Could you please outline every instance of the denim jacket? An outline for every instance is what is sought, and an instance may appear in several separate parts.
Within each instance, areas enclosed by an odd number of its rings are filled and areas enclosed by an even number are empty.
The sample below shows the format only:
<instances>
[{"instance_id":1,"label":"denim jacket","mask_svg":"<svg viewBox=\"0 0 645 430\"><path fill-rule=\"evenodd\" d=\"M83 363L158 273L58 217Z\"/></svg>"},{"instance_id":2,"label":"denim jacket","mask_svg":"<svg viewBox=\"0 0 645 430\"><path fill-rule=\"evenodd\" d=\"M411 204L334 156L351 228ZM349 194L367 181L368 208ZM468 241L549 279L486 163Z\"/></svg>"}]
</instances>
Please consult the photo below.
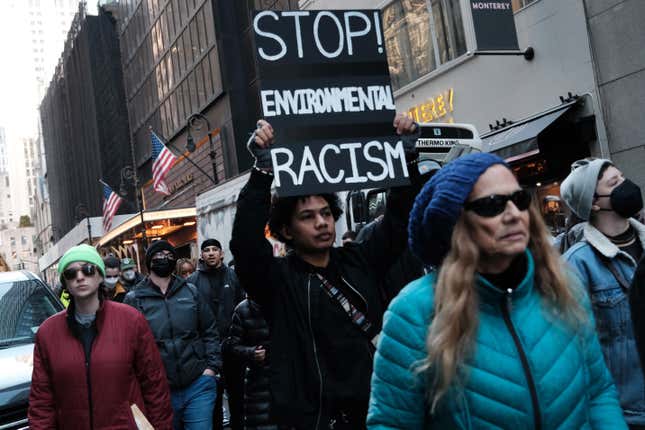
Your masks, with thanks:
<instances>
[{"instance_id":1,"label":"denim jacket","mask_svg":"<svg viewBox=\"0 0 645 430\"><path fill-rule=\"evenodd\" d=\"M645 425L645 383L635 340L627 292L621 286L616 278L597 254L599 253L610 259L614 267L628 282L632 281L637 262L628 254L622 251L597 229L588 223L584 227L583 240L575 244L563 256L577 272L583 284L589 292L597 325L598 334L607 366L612 374L619 392L621 406L628 424ZM634 219L629 219L630 223L637 233L641 244L645 247L645 226Z\"/></svg>"}]
</instances>

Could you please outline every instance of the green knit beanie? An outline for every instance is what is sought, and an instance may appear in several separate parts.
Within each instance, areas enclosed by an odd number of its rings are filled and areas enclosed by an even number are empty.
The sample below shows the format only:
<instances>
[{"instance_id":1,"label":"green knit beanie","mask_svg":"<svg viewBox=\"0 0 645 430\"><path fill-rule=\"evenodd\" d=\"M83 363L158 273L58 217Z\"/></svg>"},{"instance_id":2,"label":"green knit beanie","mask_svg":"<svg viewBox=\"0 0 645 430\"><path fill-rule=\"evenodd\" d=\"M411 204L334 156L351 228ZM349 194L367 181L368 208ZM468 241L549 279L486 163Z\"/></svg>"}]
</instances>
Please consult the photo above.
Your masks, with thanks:
<instances>
[{"instance_id":1,"label":"green knit beanie","mask_svg":"<svg viewBox=\"0 0 645 430\"><path fill-rule=\"evenodd\" d=\"M62 275L63 271L71 264L75 262L85 262L93 264L99 269L101 276L105 277L105 266L101 257L95 248L86 244L82 244L71 248L66 252L60 260L58 266L58 273L62 285L65 285L65 281Z\"/></svg>"}]
</instances>

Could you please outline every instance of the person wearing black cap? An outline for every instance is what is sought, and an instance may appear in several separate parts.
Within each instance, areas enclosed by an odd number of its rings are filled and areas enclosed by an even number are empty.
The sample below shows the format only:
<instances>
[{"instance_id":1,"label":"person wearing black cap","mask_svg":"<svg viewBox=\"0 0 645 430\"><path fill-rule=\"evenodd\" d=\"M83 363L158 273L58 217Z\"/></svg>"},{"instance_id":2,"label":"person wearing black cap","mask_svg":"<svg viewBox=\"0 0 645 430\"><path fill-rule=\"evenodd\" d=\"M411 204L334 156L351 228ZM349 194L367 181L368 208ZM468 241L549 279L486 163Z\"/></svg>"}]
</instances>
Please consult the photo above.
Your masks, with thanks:
<instances>
[{"instance_id":1,"label":"person wearing black cap","mask_svg":"<svg viewBox=\"0 0 645 430\"><path fill-rule=\"evenodd\" d=\"M220 242L216 239L210 238L203 241L201 245L201 256L197 270L188 278L188 282L194 284L198 289L200 294L209 305L216 320L219 335L222 341L227 339L234 309L244 298L244 293L240 287L238 279L233 269L223 264L224 254ZM224 386L229 394L229 409L231 413L231 423L234 430L241 429L242 419L241 413L242 401L242 393L238 391L242 385L243 369L235 357L224 353L224 383L218 387L218 400L215 408L214 429L221 428L222 416L222 410L221 405Z\"/></svg>"},{"instance_id":2,"label":"person wearing black cap","mask_svg":"<svg viewBox=\"0 0 645 430\"><path fill-rule=\"evenodd\" d=\"M171 400L174 414L173 418L175 429L210 429L213 424L213 408L215 403L221 362L220 343L216 323L209 305L201 298L197 287L183 279L173 275L177 255L174 247L168 241L160 240L153 243L146 251L146 265L150 273L135 289L126 295L124 302L136 308L144 315L154 335L161 354L171 391Z\"/></svg>"}]
</instances>

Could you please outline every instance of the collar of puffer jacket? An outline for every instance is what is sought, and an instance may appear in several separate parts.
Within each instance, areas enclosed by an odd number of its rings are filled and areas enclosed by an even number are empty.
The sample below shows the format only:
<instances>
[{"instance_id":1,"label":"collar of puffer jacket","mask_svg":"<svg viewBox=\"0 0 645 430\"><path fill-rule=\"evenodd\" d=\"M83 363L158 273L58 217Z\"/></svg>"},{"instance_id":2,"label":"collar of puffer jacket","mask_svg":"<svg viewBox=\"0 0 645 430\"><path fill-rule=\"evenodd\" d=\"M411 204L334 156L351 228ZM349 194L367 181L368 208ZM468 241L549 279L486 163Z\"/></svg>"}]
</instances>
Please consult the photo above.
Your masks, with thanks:
<instances>
[{"instance_id":1,"label":"collar of puffer jacket","mask_svg":"<svg viewBox=\"0 0 645 430\"><path fill-rule=\"evenodd\" d=\"M530 294L533 288L534 280L534 260L531 253L527 247L526 252L527 266L526 273L522 281L510 292L501 289L491 283L479 274L477 274L477 284L480 300L484 304L497 306L505 300L508 300L510 294L510 300L515 301L520 300Z\"/></svg>"}]
</instances>

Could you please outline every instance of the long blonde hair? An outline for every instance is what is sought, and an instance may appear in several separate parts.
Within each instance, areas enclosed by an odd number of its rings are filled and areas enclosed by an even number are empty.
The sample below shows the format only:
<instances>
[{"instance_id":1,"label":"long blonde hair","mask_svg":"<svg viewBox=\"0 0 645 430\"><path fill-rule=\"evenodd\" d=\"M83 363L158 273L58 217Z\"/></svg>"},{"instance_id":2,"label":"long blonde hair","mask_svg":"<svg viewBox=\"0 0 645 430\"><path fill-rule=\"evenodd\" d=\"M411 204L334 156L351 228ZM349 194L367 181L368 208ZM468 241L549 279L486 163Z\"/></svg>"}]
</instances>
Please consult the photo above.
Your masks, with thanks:
<instances>
[{"instance_id":1,"label":"long blonde hair","mask_svg":"<svg viewBox=\"0 0 645 430\"><path fill-rule=\"evenodd\" d=\"M432 381L433 385L429 393L432 413L439 401L455 381L458 370L467 354L471 352L478 325L478 295L475 285L476 272L480 256L478 246L472 239L464 216L462 214L456 224L451 237L451 247L440 268L437 281L434 287L434 315L426 341L428 354L420 370L430 370L433 375ZM536 288L547 301L552 304L557 315L574 326L585 321L585 312L579 303L576 295L563 271L559 255L553 247L539 208L533 201L529 209L529 226L530 238L528 247L532 254L535 264Z\"/></svg>"}]
</instances>

